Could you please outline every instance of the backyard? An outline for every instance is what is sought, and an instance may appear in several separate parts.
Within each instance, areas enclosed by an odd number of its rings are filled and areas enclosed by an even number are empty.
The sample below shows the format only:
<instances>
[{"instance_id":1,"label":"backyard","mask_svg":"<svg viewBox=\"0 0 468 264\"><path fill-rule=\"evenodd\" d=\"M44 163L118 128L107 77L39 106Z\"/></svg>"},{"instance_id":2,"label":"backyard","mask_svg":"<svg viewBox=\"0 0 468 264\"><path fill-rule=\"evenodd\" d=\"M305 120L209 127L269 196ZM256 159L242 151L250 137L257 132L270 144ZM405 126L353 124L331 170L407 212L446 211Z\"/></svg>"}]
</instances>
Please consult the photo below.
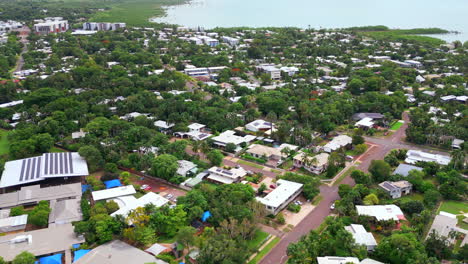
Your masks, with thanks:
<instances>
[{"instance_id":1,"label":"backyard","mask_svg":"<svg viewBox=\"0 0 468 264\"><path fill-rule=\"evenodd\" d=\"M463 221L466 218L464 214L468 214L468 205L466 202L460 201L444 201L440 206L438 212L442 211L457 215L458 222L458 226L459 226L464 229L468 229L468 224Z\"/></svg>"},{"instance_id":2,"label":"backyard","mask_svg":"<svg viewBox=\"0 0 468 264\"><path fill-rule=\"evenodd\" d=\"M404 123L404 122L400 120L401 121L398 121L392 124L390 130L395 131L399 129Z\"/></svg>"}]
</instances>

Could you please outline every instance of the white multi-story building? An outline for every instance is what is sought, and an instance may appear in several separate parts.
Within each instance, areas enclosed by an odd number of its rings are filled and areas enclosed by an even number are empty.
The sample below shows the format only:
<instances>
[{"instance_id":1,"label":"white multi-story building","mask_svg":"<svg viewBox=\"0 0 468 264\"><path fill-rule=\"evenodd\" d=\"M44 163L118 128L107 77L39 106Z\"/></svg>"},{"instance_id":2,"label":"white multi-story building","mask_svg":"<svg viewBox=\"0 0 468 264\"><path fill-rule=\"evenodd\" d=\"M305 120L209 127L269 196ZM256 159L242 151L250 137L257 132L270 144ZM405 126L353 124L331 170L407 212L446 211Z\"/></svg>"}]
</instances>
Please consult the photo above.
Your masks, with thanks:
<instances>
[{"instance_id":1,"label":"white multi-story building","mask_svg":"<svg viewBox=\"0 0 468 264\"><path fill-rule=\"evenodd\" d=\"M35 20L36 24L34 24L34 31L38 34L44 35L54 33L58 33L65 32L69 29L69 25L67 20L63 20L63 18L61 17L49 17L42 20Z\"/></svg>"},{"instance_id":2,"label":"white multi-story building","mask_svg":"<svg viewBox=\"0 0 468 264\"><path fill-rule=\"evenodd\" d=\"M83 30L92 31L109 31L116 30L120 28L124 28L126 27L126 23L118 23L100 22L87 22L83 24Z\"/></svg>"},{"instance_id":3,"label":"white multi-story building","mask_svg":"<svg viewBox=\"0 0 468 264\"><path fill-rule=\"evenodd\" d=\"M11 31L12 30L20 28L23 26L22 23L15 21L10 20L6 21L0 21L0 33L6 33Z\"/></svg>"},{"instance_id":4,"label":"white multi-story building","mask_svg":"<svg viewBox=\"0 0 468 264\"><path fill-rule=\"evenodd\" d=\"M256 67L257 71L265 72L265 73L269 74L271 79L273 80L277 80L281 79L281 70L276 67L275 65L271 64L262 64Z\"/></svg>"}]
</instances>

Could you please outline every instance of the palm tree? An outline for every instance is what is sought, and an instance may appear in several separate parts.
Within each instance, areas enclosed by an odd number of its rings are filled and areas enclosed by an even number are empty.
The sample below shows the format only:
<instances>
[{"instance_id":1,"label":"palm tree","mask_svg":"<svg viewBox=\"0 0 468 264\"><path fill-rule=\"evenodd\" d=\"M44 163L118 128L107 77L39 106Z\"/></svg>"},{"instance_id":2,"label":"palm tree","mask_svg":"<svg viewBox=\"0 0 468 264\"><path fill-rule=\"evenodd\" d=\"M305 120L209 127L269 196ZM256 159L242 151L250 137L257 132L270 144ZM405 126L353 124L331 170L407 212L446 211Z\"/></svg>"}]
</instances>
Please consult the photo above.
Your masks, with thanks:
<instances>
[{"instance_id":1,"label":"palm tree","mask_svg":"<svg viewBox=\"0 0 468 264\"><path fill-rule=\"evenodd\" d=\"M455 150L451 152L451 154L453 166L454 169L463 169L465 165L466 155L465 151L461 150Z\"/></svg>"},{"instance_id":2,"label":"palm tree","mask_svg":"<svg viewBox=\"0 0 468 264\"><path fill-rule=\"evenodd\" d=\"M193 140L191 143L192 150L198 155L200 150L201 150L201 141Z\"/></svg>"}]
</instances>

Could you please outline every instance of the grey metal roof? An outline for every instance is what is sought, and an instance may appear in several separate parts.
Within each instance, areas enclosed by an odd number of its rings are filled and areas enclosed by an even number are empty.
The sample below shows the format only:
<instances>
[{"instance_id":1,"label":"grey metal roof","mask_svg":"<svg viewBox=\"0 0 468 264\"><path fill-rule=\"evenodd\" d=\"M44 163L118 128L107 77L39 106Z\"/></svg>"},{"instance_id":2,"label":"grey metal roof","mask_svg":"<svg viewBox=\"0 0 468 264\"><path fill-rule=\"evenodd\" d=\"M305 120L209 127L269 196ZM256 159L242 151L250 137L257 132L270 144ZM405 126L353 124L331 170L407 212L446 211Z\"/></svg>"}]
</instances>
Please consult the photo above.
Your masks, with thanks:
<instances>
[{"instance_id":1,"label":"grey metal roof","mask_svg":"<svg viewBox=\"0 0 468 264\"><path fill-rule=\"evenodd\" d=\"M10 161L6 163L0 182L0 188L20 185L43 180L47 178L60 177L87 176L89 174L86 161L77 153L67 152L62 153L46 153L40 156L19 160Z\"/></svg>"},{"instance_id":2,"label":"grey metal roof","mask_svg":"<svg viewBox=\"0 0 468 264\"><path fill-rule=\"evenodd\" d=\"M416 170L421 171L423 170L423 168L411 165L405 164L400 164L395 170L393 173L394 175L398 174L404 176L404 177L408 176L410 171L412 170Z\"/></svg>"},{"instance_id":3,"label":"grey metal roof","mask_svg":"<svg viewBox=\"0 0 468 264\"><path fill-rule=\"evenodd\" d=\"M119 240L115 240L99 246L92 250L74 263L77 264L126 264L130 263L135 264L153 263L160 264L168 264L161 260L157 259L153 256L145 252L126 243Z\"/></svg>"}]
</instances>

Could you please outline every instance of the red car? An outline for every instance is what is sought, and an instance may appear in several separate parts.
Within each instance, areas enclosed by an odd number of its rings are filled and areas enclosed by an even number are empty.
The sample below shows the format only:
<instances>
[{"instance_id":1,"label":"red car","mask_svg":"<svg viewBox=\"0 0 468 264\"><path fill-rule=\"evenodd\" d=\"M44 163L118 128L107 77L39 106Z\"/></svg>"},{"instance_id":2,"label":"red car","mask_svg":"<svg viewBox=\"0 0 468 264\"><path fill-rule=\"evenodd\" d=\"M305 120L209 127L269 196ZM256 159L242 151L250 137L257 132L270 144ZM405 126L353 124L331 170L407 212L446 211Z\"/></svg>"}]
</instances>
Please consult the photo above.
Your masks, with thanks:
<instances>
[{"instance_id":1,"label":"red car","mask_svg":"<svg viewBox=\"0 0 468 264\"><path fill-rule=\"evenodd\" d=\"M151 186L150 186L146 184L145 184L141 186L141 189L146 190L144 191L148 191L151 190Z\"/></svg>"},{"instance_id":2,"label":"red car","mask_svg":"<svg viewBox=\"0 0 468 264\"><path fill-rule=\"evenodd\" d=\"M275 189L277 187L274 185L270 185L271 190L272 189Z\"/></svg>"}]
</instances>

